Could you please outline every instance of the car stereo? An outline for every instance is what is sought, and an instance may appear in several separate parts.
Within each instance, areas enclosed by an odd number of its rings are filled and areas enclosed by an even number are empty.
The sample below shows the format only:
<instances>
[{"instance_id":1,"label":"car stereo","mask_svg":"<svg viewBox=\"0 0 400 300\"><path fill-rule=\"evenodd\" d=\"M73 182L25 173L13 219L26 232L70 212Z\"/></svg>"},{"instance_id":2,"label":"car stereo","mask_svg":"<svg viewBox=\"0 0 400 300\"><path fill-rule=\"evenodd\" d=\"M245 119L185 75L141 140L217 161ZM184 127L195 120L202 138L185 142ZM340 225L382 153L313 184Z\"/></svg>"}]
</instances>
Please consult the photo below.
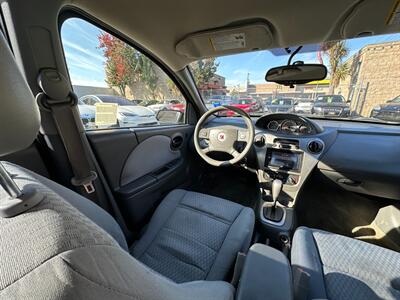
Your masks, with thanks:
<instances>
[{"instance_id":1,"label":"car stereo","mask_svg":"<svg viewBox=\"0 0 400 300\"><path fill-rule=\"evenodd\" d=\"M301 167L302 155L301 153L297 153L292 151L284 150L268 149L265 164L266 168L267 167L277 168L281 170L294 171L300 171Z\"/></svg>"}]
</instances>

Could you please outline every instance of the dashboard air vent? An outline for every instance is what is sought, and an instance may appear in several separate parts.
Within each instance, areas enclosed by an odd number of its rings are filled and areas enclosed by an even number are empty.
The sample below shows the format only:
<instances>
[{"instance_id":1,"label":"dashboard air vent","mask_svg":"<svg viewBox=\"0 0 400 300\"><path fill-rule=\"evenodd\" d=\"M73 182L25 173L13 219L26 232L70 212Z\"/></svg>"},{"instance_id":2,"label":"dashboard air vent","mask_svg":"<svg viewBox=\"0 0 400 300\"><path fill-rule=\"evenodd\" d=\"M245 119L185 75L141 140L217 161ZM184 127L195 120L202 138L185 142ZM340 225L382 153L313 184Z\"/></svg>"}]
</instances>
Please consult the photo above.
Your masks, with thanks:
<instances>
[{"instance_id":1,"label":"dashboard air vent","mask_svg":"<svg viewBox=\"0 0 400 300\"><path fill-rule=\"evenodd\" d=\"M266 141L264 135L260 134L258 134L255 136L254 143L257 147L263 147L265 145Z\"/></svg>"},{"instance_id":2,"label":"dashboard air vent","mask_svg":"<svg viewBox=\"0 0 400 300\"><path fill-rule=\"evenodd\" d=\"M324 143L320 140L313 140L308 143L308 149L311 153L316 154L321 153L324 147Z\"/></svg>"}]
</instances>

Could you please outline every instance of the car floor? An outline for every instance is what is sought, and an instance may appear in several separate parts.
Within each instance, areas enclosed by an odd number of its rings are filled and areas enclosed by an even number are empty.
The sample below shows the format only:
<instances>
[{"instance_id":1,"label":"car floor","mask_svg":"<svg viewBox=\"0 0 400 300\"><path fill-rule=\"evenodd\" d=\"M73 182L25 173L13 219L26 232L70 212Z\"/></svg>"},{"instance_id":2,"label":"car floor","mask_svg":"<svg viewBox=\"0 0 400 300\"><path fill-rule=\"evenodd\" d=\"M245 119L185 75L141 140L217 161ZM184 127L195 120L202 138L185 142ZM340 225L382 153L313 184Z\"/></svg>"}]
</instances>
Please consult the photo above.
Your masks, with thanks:
<instances>
[{"instance_id":1,"label":"car floor","mask_svg":"<svg viewBox=\"0 0 400 300\"><path fill-rule=\"evenodd\" d=\"M226 199L254 209L256 208L260 197L258 183L256 175L248 171L241 168L229 167L223 167L217 168L209 166L206 166L199 176L197 180L190 186L190 190Z\"/></svg>"},{"instance_id":2,"label":"car floor","mask_svg":"<svg viewBox=\"0 0 400 300\"><path fill-rule=\"evenodd\" d=\"M400 220L393 220L398 215L399 205L394 201L352 193L341 188L318 172L315 172L308 181L297 201L296 208L296 213L299 226L305 226L323 230L359 239L398 251L400 250L400 228L395 224L399 224ZM392 230L384 232L381 228L382 223L377 216L380 209L384 209L385 212L396 212L396 214L391 214L389 218L393 223ZM385 217L385 226L387 226L388 214Z\"/></svg>"}]
</instances>

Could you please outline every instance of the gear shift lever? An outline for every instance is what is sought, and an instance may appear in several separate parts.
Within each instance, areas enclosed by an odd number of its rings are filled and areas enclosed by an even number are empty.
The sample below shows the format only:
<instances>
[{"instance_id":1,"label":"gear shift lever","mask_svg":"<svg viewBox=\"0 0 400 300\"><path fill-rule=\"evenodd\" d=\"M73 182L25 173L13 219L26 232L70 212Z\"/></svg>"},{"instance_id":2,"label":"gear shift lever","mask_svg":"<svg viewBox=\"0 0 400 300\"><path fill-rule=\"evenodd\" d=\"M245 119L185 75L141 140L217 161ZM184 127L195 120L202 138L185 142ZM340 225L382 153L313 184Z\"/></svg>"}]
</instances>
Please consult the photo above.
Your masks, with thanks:
<instances>
[{"instance_id":1,"label":"gear shift lever","mask_svg":"<svg viewBox=\"0 0 400 300\"><path fill-rule=\"evenodd\" d=\"M277 204L277 200L282 190L283 184L281 180L277 179L274 179L272 183L271 191L272 195L272 203L268 201L266 206L264 206L263 211L264 217L268 220L275 222L279 222L281 221L283 217L284 211L282 207L275 205Z\"/></svg>"},{"instance_id":2,"label":"gear shift lever","mask_svg":"<svg viewBox=\"0 0 400 300\"><path fill-rule=\"evenodd\" d=\"M272 193L273 207L276 207L276 203L280 193L282 189L283 184L281 180L277 179L274 179L272 183L272 187L271 191Z\"/></svg>"}]
</instances>

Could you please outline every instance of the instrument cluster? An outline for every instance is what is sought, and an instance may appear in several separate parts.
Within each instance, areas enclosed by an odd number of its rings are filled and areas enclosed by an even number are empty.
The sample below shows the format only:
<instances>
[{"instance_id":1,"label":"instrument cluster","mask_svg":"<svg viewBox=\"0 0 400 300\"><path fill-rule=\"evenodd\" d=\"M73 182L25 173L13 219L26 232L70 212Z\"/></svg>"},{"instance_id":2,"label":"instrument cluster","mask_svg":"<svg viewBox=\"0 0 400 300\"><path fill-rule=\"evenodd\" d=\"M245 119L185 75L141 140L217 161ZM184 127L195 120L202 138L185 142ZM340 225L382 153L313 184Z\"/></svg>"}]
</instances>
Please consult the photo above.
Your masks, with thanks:
<instances>
[{"instance_id":1,"label":"instrument cluster","mask_svg":"<svg viewBox=\"0 0 400 300\"><path fill-rule=\"evenodd\" d=\"M311 122L304 118L293 116L289 118L282 116L282 118L278 118L267 115L261 118L256 122L256 126L263 129L271 132L275 132L279 134L294 135L311 135L316 133L316 129Z\"/></svg>"}]
</instances>

